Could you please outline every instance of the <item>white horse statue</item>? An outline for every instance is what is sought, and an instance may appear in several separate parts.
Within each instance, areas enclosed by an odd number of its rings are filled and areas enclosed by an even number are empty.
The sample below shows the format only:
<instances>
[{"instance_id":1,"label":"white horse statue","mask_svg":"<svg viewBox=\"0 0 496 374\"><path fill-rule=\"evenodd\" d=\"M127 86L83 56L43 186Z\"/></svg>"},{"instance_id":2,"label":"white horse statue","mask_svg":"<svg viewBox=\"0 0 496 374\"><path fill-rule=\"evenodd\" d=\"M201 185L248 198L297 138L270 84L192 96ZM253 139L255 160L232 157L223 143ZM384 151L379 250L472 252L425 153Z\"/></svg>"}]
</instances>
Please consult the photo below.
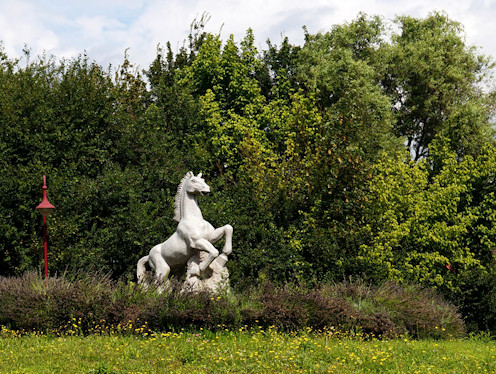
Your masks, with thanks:
<instances>
[{"instance_id":1,"label":"white horse statue","mask_svg":"<svg viewBox=\"0 0 496 374\"><path fill-rule=\"evenodd\" d=\"M196 197L210 192L210 188L205 182L200 172L196 177L190 170L181 181L178 187L174 205L175 209L174 219L179 222L175 233L164 242L153 247L147 256L142 257L137 263L137 275L138 283L143 283L145 276L146 264L155 271L155 284L161 284L167 280L170 274L180 275L185 273L188 265L188 277L199 277L219 255L219 251L212 245L225 236L225 242L221 256L227 261L227 257L232 251L232 237L233 229L231 225L226 225L216 229L208 222L204 220ZM199 251L207 252L207 256L201 256L202 260L198 265L195 261L189 261L194 256L198 258Z\"/></svg>"}]
</instances>

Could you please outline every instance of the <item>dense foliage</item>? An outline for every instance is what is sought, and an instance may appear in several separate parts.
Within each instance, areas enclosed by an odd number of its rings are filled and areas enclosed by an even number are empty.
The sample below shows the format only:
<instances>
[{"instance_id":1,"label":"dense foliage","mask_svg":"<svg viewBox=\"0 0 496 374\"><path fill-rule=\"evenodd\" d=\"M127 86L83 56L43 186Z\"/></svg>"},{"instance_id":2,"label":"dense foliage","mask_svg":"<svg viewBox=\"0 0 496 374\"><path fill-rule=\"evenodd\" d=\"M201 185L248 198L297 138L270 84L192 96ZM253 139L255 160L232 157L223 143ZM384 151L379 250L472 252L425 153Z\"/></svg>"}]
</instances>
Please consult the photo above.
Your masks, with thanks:
<instances>
[{"instance_id":1,"label":"dense foliage","mask_svg":"<svg viewBox=\"0 0 496 374\"><path fill-rule=\"evenodd\" d=\"M234 251L229 266L233 286L240 289L259 280L311 282L336 281L356 274L372 282L393 281L435 287L458 305L475 328L487 328L496 317L494 266L496 205L495 190L496 151L494 145L495 91L491 60L465 44L462 26L439 12L422 19L399 16L391 33L385 20L360 14L354 22L333 26L327 33L307 34L304 46L294 46L286 38L277 46L269 41L265 50L257 50L251 29L240 42L203 32L204 18L194 24L187 44L177 52L159 46L155 60L142 73L126 59L115 74L91 62L87 56L59 62L44 55L33 59L27 50L23 60L12 60L0 49L0 275L18 275L42 265L41 219L34 209L40 200L41 174L48 174L49 196L56 209L49 219L49 265L51 273L87 271L95 268L133 279L136 260L176 230L172 212L175 188L186 171L203 172L214 193L200 202L204 215L214 226L230 223L235 229ZM492 314L480 317L489 306Z\"/></svg>"}]
</instances>

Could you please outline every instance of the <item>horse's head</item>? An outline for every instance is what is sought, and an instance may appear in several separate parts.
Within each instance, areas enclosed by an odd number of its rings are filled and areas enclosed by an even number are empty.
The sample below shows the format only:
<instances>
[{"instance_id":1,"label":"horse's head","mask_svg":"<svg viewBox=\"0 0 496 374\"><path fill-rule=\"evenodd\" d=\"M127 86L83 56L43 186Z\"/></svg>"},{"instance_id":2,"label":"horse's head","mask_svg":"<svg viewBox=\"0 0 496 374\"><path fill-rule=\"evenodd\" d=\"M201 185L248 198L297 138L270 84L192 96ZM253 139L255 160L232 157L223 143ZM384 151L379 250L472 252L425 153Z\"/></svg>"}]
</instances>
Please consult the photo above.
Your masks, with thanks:
<instances>
[{"instance_id":1,"label":"horse's head","mask_svg":"<svg viewBox=\"0 0 496 374\"><path fill-rule=\"evenodd\" d=\"M202 177L202 173L200 173L196 176L191 172L190 171L191 175L187 182L185 186L187 192L193 194L199 194L203 195L208 193L210 192L210 188L206 183Z\"/></svg>"}]
</instances>

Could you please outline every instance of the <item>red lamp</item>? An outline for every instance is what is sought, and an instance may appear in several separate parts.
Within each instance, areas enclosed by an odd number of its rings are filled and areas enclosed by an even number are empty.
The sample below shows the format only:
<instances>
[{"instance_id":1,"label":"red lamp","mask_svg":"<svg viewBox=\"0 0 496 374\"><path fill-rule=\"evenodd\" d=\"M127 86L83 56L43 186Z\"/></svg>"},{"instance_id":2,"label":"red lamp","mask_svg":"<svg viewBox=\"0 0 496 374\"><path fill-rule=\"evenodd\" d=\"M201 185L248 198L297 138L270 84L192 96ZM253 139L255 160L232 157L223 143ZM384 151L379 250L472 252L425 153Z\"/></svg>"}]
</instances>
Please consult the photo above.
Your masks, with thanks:
<instances>
[{"instance_id":1,"label":"red lamp","mask_svg":"<svg viewBox=\"0 0 496 374\"><path fill-rule=\"evenodd\" d=\"M36 208L43 216L43 225L44 247L44 256L45 274L45 278L48 278L47 252L47 225L46 216L50 214L55 207L48 201L47 194L46 177L47 176L43 175L43 196L42 201Z\"/></svg>"}]
</instances>

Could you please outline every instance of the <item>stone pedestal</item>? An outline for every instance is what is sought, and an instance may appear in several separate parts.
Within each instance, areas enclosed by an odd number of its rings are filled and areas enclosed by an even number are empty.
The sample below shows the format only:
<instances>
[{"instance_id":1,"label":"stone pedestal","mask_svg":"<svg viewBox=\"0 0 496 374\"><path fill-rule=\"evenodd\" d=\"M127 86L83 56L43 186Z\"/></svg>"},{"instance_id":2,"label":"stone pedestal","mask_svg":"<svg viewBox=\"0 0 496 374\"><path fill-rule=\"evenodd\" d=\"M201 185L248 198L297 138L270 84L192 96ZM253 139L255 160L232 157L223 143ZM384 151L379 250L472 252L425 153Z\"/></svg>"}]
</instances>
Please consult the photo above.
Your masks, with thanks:
<instances>
[{"instance_id":1,"label":"stone pedestal","mask_svg":"<svg viewBox=\"0 0 496 374\"><path fill-rule=\"evenodd\" d=\"M209 255L204 251L200 252L189 260L187 270L186 279L182 287L182 291L187 292L197 292L201 291L218 292L225 290L229 287L229 273L226 264L228 260L227 255L222 254L215 258L206 270L198 277L199 269L199 264Z\"/></svg>"}]
</instances>

